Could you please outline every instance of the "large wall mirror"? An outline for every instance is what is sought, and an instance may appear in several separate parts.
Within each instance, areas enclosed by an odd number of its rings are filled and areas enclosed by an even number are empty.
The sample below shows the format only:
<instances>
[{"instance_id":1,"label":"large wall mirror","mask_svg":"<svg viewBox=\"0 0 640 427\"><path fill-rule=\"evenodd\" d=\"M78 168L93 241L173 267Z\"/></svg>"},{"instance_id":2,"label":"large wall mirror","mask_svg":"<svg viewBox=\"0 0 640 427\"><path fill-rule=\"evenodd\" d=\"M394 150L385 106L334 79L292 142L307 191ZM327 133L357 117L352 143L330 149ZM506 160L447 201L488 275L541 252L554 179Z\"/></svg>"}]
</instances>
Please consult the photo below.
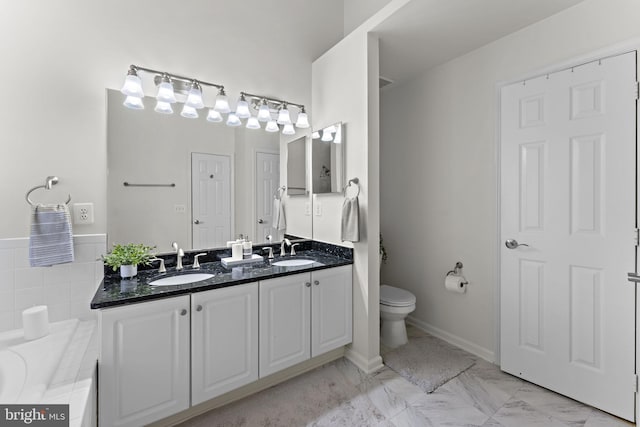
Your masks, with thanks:
<instances>
[{"instance_id":1,"label":"large wall mirror","mask_svg":"<svg viewBox=\"0 0 640 427\"><path fill-rule=\"evenodd\" d=\"M119 91L108 89L107 94L107 156L108 166L107 189L107 230L109 247L116 243L139 242L156 246L158 252L171 252L171 241L176 241L183 249L205 249L225 246L226 242L242 234L249 237L255 243L264 243L268 234L277 242L286 231L273 228L273 197L281 183L280 134L207 122L205 110L201 110L199 119L182 118L178 111L171 115L156 113L153 108L156 99L148 97L144 100L146 109L132 110L122 106L123 96ZM311 217L302 217L295 220L298 229L311 230Z\"/></svg>"},{"instance_id":2,"label":"large wall mirror","mask_svg":"<svg viewBox=\"0 0 640 427\"><path fill-rule=\"evenodd\" d=\"M339 122L324 128L316 130L312 134L312 191L314 194L329 193L336 193L342 191L344 184L345 163L344 158L345 132L344 125Z\"/></svg>"},{"instance_id":3,"label":"large wall mirror","mask_svg":"<svg viewBox=\"0 0 640 427\"><path fill-rule=\"evenodd\" d=\"M306 166L307 162L306 153L306 137L302 137L288 143L287 148L287 195L304 195L308 194L306 185L307 179L306 175L307 171Z\"/></svg>"}]
</instances>

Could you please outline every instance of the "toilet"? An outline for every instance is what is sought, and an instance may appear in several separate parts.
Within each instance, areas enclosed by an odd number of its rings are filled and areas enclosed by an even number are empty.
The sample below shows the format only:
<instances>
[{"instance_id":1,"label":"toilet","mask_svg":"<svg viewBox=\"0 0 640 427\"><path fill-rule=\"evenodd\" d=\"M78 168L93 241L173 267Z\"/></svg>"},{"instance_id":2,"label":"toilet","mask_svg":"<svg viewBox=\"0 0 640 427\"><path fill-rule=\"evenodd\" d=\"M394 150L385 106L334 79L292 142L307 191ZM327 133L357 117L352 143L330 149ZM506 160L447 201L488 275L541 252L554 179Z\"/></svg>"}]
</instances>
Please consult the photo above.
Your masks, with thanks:
<instances>
[{"instance_id":1,"label":"toilet","mask_svg":"<svg viewBox=\"0 0 640 427\"><path fill-rule=\"evenodd\" d=\"M411 292L391 286L385 285L380 286L380 304L381 326L381 343L386 346L391 348L395 348L408 342L405 323L405 319L407 315L415 310L416 297Z\"/></svg>"}]
</instances>

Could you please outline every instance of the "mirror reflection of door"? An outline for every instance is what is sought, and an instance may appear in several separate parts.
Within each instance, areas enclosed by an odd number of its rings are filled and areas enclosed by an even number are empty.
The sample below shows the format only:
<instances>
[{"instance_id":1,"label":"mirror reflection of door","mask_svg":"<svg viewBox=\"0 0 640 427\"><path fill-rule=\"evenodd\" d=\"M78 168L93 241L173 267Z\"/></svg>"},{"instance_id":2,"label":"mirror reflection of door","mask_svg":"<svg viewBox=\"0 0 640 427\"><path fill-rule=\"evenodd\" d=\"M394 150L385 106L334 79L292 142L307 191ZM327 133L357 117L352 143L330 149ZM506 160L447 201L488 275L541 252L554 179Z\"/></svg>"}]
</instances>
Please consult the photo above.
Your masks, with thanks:
<instances>
[{"instance_id":1,"label":"mirror reflection of door","mask_svg":"<svg viewBox=\"0 0 640 427\"><path fill-rule=\"evenodd\" d=\"M260 152L256 152L256 189L255 193L256 197L256 209L255 234L257 241L266 241L266 235L272 235L274 242L280 239L278 232L273 226L274 195L280 184L280 157L278 153Z\"/></svg>"},{"instance_id":2,"label":"mirror reflection of door","mask_svg":"<svg viewBox=\"0 0 640 427\"><path fill-rule=\"evenodd\" d=\"M194 248L211 248L225 246L227 241L231 240L232 233L231 214L231 161L229 156L212 154L192 153L192 236Z\"/></svg>"}]
</instances>

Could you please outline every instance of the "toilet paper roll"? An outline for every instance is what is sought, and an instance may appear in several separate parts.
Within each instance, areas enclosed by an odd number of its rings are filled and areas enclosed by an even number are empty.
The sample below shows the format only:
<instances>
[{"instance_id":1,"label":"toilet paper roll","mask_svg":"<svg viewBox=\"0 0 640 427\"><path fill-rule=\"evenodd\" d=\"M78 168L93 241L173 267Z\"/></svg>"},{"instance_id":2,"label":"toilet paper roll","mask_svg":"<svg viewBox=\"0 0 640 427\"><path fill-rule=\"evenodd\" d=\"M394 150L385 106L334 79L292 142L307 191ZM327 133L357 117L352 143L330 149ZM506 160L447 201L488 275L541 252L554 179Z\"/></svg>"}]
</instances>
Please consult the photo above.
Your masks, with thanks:
<instances>
[{"instance_id":1,"label":"toilet paper roll","mask_svg":"<svg viewBox=\"0 0 640 427\"><path fill-rule=\"evenodd\" d=\"M243 257L243 244L241 243L234 243L232 246L232 256L231 258L235 260L244 258Z\"/></svg>"},{"instance_id":2,"label":"toilet paper roll","mask_svg":"<svg viewBox=\"0 0 640 427\"><path fill-rule=\"evenodd\" d=\"M467 281L463 276L451 274L446 276L445 283L445 287L447 291L458 293L466 293L466 287Z\"/></svg>"},{"instance_id":3,"label":"toilet paper roll","mask_svg":"<svg viewBox=\"0 0 640 427\"><path fill-rule=\"evenodd\" d=\"M48 311L47 306L34 306L23 311L22 315L24 335L25 340L34 340L43 337L49 333Z\"/></svg>"}]
</instances>

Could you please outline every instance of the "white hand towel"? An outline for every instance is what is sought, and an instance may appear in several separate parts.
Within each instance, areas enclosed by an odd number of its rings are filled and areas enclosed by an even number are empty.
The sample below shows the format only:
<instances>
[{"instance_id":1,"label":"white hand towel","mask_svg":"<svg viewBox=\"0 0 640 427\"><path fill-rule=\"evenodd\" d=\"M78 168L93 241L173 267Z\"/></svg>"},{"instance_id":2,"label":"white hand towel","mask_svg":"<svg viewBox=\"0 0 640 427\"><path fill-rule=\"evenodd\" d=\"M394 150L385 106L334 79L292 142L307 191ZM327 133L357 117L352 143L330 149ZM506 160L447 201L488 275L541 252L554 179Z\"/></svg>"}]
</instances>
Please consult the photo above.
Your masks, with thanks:
<instances>
[{"instance_id":1,"label":"white hand towel","mask_svg":"<svg viewBox=\"0 0 640 427\"><path fill-rule=\"evenodd\" d=\"M67 204L55 205L44 205L40 204L33 209L32 216L31 230L29 248L29 260L32 267L48 266L65 263L73 262L74 258L73 237L69 210Z\"/></svg>"},{"instance_id":2,"label":"white hand towel","mask_svg":"<svg viewBox=\"0 0 640 427\"><path fill-rule=\"evenodd\" d=\"M273 218L273 222L272 227L277 230L286 230L286 224L285 213L283 203L281 198L274 197Z\"/></svg>"},{"instance_id":3,"label":"white hand towel","mask_svg":"<svg viewBox=\"0 0 640 427\"><path fill-rule=\"evenodd\" d=\"M353 198L346 198L344 201L342 211L341 238L343 241L359 242L359 208L358 197Z\"/></svg>"}]
</instances>

